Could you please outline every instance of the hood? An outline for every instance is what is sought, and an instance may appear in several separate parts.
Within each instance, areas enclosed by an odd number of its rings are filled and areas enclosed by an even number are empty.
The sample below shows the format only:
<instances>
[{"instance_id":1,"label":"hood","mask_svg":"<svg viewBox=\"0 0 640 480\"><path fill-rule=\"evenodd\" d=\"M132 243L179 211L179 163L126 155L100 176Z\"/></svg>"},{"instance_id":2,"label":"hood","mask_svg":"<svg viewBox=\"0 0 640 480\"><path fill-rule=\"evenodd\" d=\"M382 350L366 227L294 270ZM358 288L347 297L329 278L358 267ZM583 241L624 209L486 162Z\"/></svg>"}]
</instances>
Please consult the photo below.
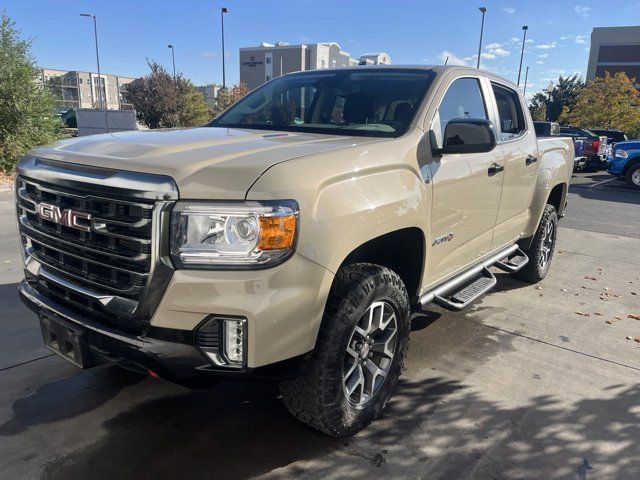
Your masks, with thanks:
<instances>
[{"instance_id":1,"label":"hood","mask_svg":"<svg viewBox=\"0 0 640 480\"><path fill-rule=\"evenodd\" d=\"M626 141L616 142L615 145L615 150L623 149L628 150L635 150L640 149L640 140L629 140L631 141Z\"/></svg>"},{"instance_id":2,"label":"hood","mask_svg":"<svg viewBox=\"0 0 640 480\"><path fill-rule=\"evenodd\" d=\"M166 175L176 180L181 198L190 199L243 199L251 185L271 166L292 159L336 149L342 149L383 140L379 138L338 136L328 135L202 127L203 128L125 132L87 136L64 140L32 151L31 155L48 159L120 170Z\"/></svg>"}]
</instances>

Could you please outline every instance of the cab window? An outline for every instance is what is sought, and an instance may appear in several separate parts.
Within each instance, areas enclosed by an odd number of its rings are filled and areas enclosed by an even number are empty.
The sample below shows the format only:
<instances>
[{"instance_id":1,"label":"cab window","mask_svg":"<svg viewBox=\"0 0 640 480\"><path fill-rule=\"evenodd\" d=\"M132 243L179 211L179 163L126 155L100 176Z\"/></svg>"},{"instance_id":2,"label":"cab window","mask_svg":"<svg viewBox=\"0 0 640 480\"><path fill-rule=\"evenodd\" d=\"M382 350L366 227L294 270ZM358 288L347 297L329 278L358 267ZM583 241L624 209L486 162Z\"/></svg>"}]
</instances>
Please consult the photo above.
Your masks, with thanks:
<instances>
[{"instance_id":1,"label":"cab window","mask_svg":"<svg viewBox=\"0 0 640 480\"><path fill-rule=\"evenodd\" d=\"M488 119L486 107L479 80L476 78L459 78L452 83L449 87L441 102L431 127L436 135L436 137L442 146L444 132L447 124L450 120L459 118Z\"/></svg>"},{"instance_id":2,"label":"cab window","mask_svg":"<svg viewBox=\"0 0 640 480\"><path fill-rule=\"evenodd\" d=\"M519 95L513 90L498 84L492 83L492 87L498 108L500 132L499 133L499 139L503 141L514 138L522 134L526 129L526 125Z\"/></svg>"}]
</instances>

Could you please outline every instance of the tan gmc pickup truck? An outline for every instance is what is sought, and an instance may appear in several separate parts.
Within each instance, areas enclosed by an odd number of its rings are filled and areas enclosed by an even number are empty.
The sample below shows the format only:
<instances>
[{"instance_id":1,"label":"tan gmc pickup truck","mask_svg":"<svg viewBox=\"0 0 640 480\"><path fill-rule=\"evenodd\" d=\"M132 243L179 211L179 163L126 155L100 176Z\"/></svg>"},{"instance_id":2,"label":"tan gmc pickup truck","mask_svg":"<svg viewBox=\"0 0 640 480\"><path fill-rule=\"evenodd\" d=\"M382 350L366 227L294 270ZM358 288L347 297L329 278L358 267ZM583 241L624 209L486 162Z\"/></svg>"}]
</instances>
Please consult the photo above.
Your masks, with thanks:
<instances>
[{"instance_id":1,"label":"tan gmc pickup truck","mask_svg":"<svg viewBox=\"0 0 640 480\"><path fill-rule=\"evenodd\" d=\"M515 84L484 71L462 67L383 67L309 71L281 76L256 90L202 128L120 133L70 139L31 151L18 165L17 210L26 274L19 288L22 299L38 316L47 347L84 369L107 361L187 386L201 386L227 377L279 380L284 403L295 417L332 436L347 436L359 431L378 416L396 387L407 351L411 312L433 303L447 309L461 310L497 284L491 267L509 272L529 283L545 278L553 256L558 220L564 210L573 160L573 142L559 137L537 140L524 99Z\"/></svg>"}]
</instances>

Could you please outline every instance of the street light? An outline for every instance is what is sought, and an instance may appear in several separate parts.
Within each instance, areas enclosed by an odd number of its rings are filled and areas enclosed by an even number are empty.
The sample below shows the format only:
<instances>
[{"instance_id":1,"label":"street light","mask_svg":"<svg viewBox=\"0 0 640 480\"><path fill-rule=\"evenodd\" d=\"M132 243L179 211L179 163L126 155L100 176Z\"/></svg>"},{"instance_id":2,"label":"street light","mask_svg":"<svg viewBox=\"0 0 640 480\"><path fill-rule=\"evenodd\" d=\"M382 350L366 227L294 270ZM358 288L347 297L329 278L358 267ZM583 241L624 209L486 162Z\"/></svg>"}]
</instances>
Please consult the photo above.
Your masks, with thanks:
<instances>
[{"instance_id":1,"label":"street light","mask_svg":"<svg viewBox=\"0 0 640 480\"><path fill-rule=\"evenodd\" d=\"M528 79L529 66L527 66L526 69L524 85L523 92L523 96L527 95L526 94L527 81Z\"/></svg>"},{"instance_id":2,"label":"street light","mask_svg":"<svg viewBox=\"0 0 640 480\"><path fill-rule=\"evenodd\" d=\"M229 12L228 8L224 7L221 7L221 24L222 46L222 54L223 76L223 88L226 88L226 81L225 60L225 51L224 28L224 14Z\"/></svg>"},{"instance_id":3,"label":"street light","mask_svg":"<svg viewBox=\"0 0 640 480\"><path fill-rule=\"evenodd\" d=\"M98 81L98 94L100 106L101 109L104 109L102 94L101 78L99 56L98 44L97 27L96 16L92 14L81 13L80 16L85 17L92 18L94 26L94 31L95 45L97 65Z\"/></svg>"},{"instance_id":4,"label":"street light","mask_svg":"<svg viewBox=\"0 0 640 480\"><path fill-rule=\"evenodd\" d=\"M526 40L526 36L528 28L529 27L525 25L521 27L524 32L523 37L523 39L521 53L517 84L519 86L520 81L522 64L525 45Z\"/></svg>"},{"instance_id":5,"label":"street light","mask_svg":"<svg viewBox=\"0 0 640 480\"><path fill-rule=\"evenodd\" d=\"M176 76L175 57L175 52L174 47L171 43L170 45L169 43L168 48L170 48L172 52L173 71L173 75L174 83L176 82Z\"/></svg>"},{"instance_id":6,"label":"street light","mask_svg":"<svg viewBox=\"0 0 640 480\"><path fill-rule=\"evenodd\" d=\"M550 117L550 113L551 95L555 88L555 86L551 80L546 88L547 94L548 92L547 111L547 121L551 121Z\"/></svg>"},{"instance_id":7,"label":"street light","mask_svg":"<svg viewBox=\"0 0 640 480\"><path fill-rule=\"evenodd\" d=\"M484 7L479 7L479 9L482 13L481 29L480 36L478 52L477 63L477 67L479 70L480 66L480 62L482 45L483 33L485 14L488 8Z\"/></svg>"}]
</instances>

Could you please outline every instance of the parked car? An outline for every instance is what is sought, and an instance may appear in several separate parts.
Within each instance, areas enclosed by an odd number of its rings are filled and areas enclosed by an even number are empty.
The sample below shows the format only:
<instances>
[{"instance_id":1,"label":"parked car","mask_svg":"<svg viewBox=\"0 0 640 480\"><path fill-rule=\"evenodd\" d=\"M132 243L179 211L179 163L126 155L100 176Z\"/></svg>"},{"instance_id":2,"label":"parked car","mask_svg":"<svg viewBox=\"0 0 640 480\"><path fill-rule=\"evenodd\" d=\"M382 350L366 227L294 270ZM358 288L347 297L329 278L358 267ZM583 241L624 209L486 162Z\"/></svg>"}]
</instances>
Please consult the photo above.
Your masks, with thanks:
<instances>
[{"instance_id":1,"label":"parked car","mask_svg":"<svg viewBox=\"0 0 640 480\"><path fill-rule=\"evenodd\" d=\"M571 136L574 146L574 162L573 171L575 172L583 170L586 164L587 157L585 155L585 139L575 136ZM561 136L559 123L543 121L534 121L534 126L537 137L540 138L544 137Z\"/></svg>"},{"instance_id":2,"label":"parked car","mask_svg":"<svg viewBox=\"0 0 640 480\"><path fill-rule=\"evenodd\" d=\"M607 171L613 175L626 179L627 183L632 187L640 190L640 140L617 142L613 149L612 153L609 157L609 165Z\"/></svg>"},{"instance_id":3,"label":"parked car","mask_svg":"<svg viewBox=\"0 0 640 480\"><path fill-rule=\"evenodd\" d=\"M17 210L26 276L18 288L22 299L38 316L47 347L84 369L108 361L177 383L200 386L226 378L278 380L285 407L298 419L331 436L348 436L362 429L380 414L397 385L407 352L411 313L433 302L451 311L465 308L497 284L492 265L531 283L540 282L549 272L573 164L573 146L567 137L536 138L523 94L515 84L486 71L459 66L413 67L384 66L318 70L283 75L254 90L203 128L105 134L63 140L34 150L18 163Z\"/></svg>"},{"instance_id":4,"label":"parked car","mask_svg":"<svg viewBox=\"0 0 640 480\"><path fill-rule=\"evenodd\" d=\"M611 154L614 145L619 142L628 140L626 133L616 129L589 129L594 133L600 136L607 136L607 144L605 152L608 158Z\"/></svg>"},{"instance_id":5,"label":"parked car","mask_svg":"<svg viewBox=\"0 0 640 480\"><path fill-rule=\"evenodd\" d=\"M571 126L560 126L560 134L578 138L585 140L585 148L584 153L586 160L585 169L596 170L607 168L606 145L606 137L597 135L590 130Z\"/></svg>"}]
</instances>

